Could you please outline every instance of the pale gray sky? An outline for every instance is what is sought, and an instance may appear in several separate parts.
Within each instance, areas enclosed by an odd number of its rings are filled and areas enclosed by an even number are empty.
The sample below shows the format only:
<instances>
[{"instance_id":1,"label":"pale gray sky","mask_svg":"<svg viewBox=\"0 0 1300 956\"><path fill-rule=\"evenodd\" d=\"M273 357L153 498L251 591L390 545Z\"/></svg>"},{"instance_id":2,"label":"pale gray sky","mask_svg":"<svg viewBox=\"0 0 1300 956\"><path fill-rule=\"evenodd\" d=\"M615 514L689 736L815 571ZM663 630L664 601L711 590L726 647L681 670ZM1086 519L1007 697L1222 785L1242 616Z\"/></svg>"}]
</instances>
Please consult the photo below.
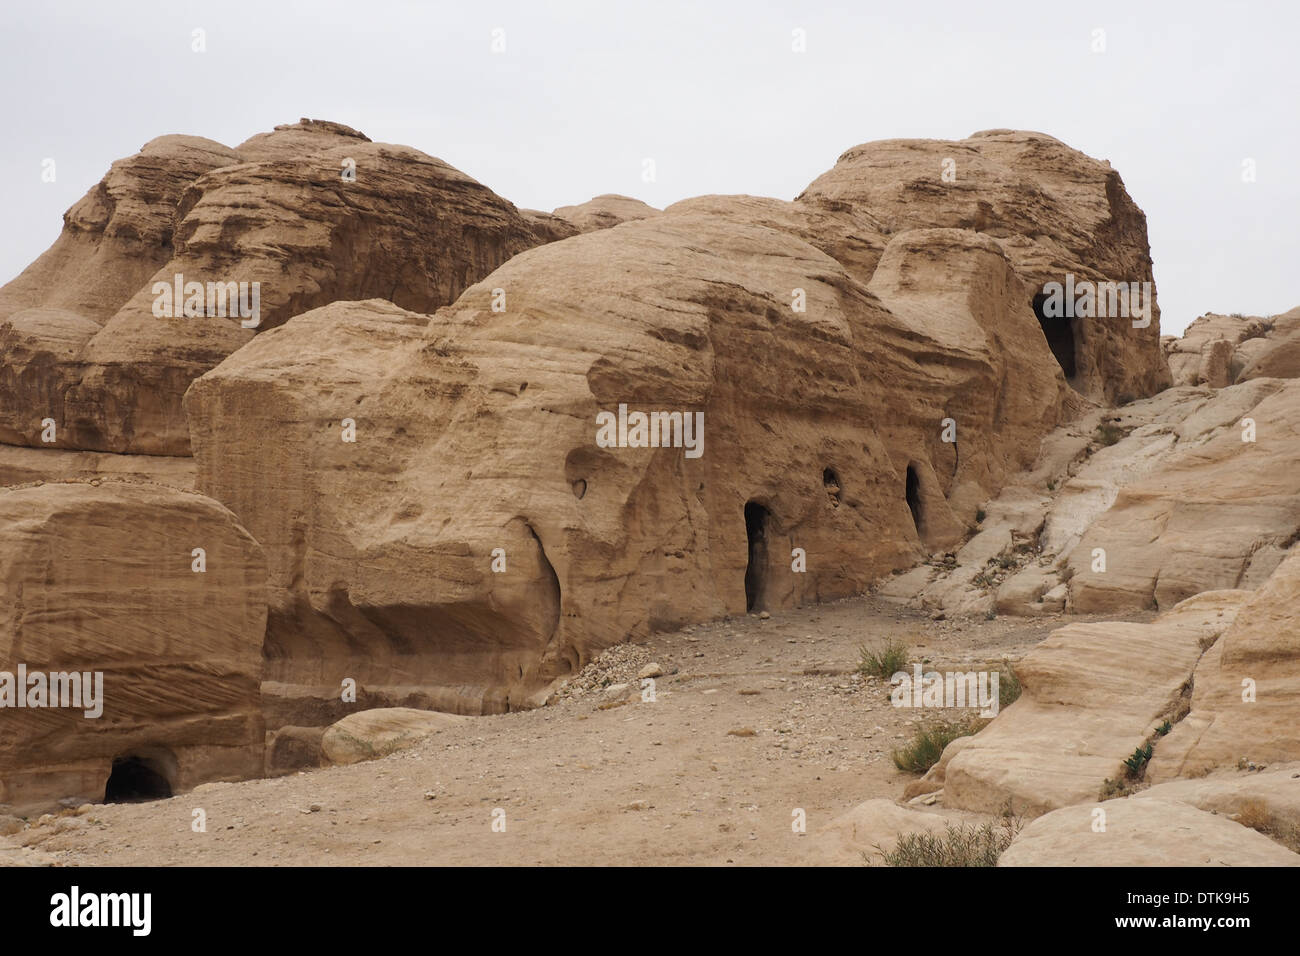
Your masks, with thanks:
<instances>
[{"instance_id":1,"label":"pale gray sky","mask_svg":"<svg viewBox=\"0 0 1300 956\"><path fill-rule=\"evenodd\" d=\"M1 145L0 150L0 283L16 275L57 237L63 213L119 159L161 133L196 133L233 146L250 135L305 116L344 122L378 140L410 145L446 160L520 206L547 210L613 191L661 206L704 192L743 193L792 198L851 145L892 137L962 138L980 129L1009 127L1043 131L1115 166L1148 219L1165 332L1176 331L1205 310L1270 314L1300 305L1296 270L1300 185L1294 165L1300 146L1300 71L1295 68L1300 6L1292 2L1014 2L747 0L420 3L383 0L128 2L6 2L0 12ZM41 183L41 162L56 159L57 182ZM806 30L807 53L791 53L793 29ZM193 29L206 30L206 53L191 51ZM656 161L657 182L640 179L645 157ZM505 30L505 53L490 50L496 28ZM1256 182L1241 181L1245 159L1255 160ZM1095 29L1105 30L1105 52L1092 52Z\"/></svg>"}]
</instances>

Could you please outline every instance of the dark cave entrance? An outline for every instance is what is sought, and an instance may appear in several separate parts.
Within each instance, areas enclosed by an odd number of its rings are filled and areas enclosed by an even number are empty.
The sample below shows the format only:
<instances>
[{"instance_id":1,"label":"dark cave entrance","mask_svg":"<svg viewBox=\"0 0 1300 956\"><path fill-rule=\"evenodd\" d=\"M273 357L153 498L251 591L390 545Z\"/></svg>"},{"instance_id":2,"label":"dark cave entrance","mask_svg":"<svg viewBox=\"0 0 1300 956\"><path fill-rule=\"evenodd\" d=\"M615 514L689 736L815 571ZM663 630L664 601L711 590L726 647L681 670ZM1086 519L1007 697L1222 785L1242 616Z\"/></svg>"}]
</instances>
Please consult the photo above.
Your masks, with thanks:
<instances>
[{"instance_id":1,"label":"dark cave entrance","mask_svg":"<svg viewBox=\"0 0 1300 956\"><path fill-rule=\"evenodd\" d=\"M1032 299L1033 310L1052 353L1061 367L1066 379L1072 381L1076 374L1075 339L1072 321L1069 317L1049 317L1045 315L1045 303L1049 297L1041 292Z\"/></svg>"},{"instance_id":2,"label":"dark cave entrance","mask_svg":"<svg viewBox=\"0 0 1300 956\"><path fill-rule=\"evenodd\" d=\"M771 515L767 508L752 501L745 505L744 513L748 545L748 562L745 575L746 609L751 612L764 610L767 594L769 571L767 539Z\"/></svg>"},{"instance_id":3,"label":"dark cave entrance","mask_svg":"<svg viewBox=\"0 0 1300 956\"><path fill-rule=\"evenodd\" d=\"M169 798L173 795L172 784L161 761L136 755L126 755L114 759L105 790L105 803L138 802Z\"/></svg>"},{"instance_id":4,"label":"dark cave entrance","mask_svg":"<svg viewBox=\"0 0 1300 956\"><path fill-rule=\"evenodd\" d=\"M918 535L921 535L922 519L922 507L920 497L920 481L915 466L909 465L906 470L905 483L905 495L907 504Z\"/></svg>"}]
</instances>

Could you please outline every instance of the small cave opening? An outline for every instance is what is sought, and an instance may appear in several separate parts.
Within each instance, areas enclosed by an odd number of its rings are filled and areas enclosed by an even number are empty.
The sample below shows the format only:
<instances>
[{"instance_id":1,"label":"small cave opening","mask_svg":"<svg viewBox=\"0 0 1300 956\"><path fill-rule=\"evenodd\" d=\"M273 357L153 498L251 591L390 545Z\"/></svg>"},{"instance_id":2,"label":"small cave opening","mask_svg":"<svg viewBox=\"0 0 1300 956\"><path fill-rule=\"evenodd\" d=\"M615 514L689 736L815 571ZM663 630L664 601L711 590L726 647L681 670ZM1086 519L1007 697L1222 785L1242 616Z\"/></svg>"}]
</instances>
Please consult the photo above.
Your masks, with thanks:
<instances>
[{"instance_id":1,"label":"small cave opening","mask_svg":"<svg viewBox=\"0 0 1300 956\"><path fill-rule=\"evenodd\" d=\"M1067 380L1074 380L1076 373L1076 348L1074 332L1071 318L1067 316L1050 317L1045 314L1045 305L1049 297L1046 293L1041 293L1033 297L1032 307L1050 350L1060 366Z\"/></svg>"},{"instance_id":2,"label":"small cave opening","mask_svg":"<svg viewBox=\"0 0 1300 956\"><path fill-rule=\"evenodd\" d=\"M829 499L833 507L838 508L842 499L842 486L837 472L832 468L824 468L823 475L823 483Z\"/></svg>"},{"instance_id":3,"label":"small cave opening","mask_svg":"<svg viewBox=\"0 0 1300 956\"><path fill-rule=\"evenodd\" d=\"M918 474L914 465L909 465L906 470L905 483L905 495L907 504L918 535L921 535L922 521L922 506L920 498L920 483Z\"/></svg>"},{"instance_id":4,"label":"small cave opening","mask_svg":"<svg viewBox=\"0 0 1300 956\"><path fill-rule=\"evenodd\" d=\"M161 761L138 755L131 754L114 758L105 790L104 803L120 803L139 802L170 798L173 794L173 788L166 769Z\"/></svg>"},{"instance_id":5,"label":"small cave opening","mask_svg":"<svg viewBox=\"0 0 1300 956\"><path fill-rule=\"evenodd\" d=\"M767 540L771 515L767 508L757 502L751 501L745 505L744 514L748 545L748 561L745 576L746 612L764 611L766 602L769 572Z\"/></svg>"}]
</instances>

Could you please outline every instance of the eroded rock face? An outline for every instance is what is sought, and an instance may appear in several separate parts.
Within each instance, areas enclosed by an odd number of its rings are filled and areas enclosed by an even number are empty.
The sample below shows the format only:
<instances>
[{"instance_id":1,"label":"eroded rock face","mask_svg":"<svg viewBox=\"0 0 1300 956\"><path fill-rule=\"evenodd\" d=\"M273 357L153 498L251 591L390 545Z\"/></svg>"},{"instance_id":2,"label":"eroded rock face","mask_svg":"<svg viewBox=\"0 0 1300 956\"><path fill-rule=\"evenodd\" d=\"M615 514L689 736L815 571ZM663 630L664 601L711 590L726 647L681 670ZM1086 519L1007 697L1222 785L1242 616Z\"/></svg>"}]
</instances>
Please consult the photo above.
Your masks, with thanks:
<instances>
[{"instance_id":1,"label":"eroded rock face","mask_svg":"<svg viewBox=\"0 0 1300 956\"><path fill-rule=\"evenodd\" d=\"M188 137L164 137L120 165L67 216L64 234L50 251L0 294L0 347L5 371L0 378L0 442L37 445L41 420L52 416L60 428L58 447L162 455L188 455L188 428L179 403L190 382L262 331L276 327L291 316L335 300L380 296L405 307L432 312L518 252L554 236L554 226L540 231L505 199L444 163L408 147L379 144L340 124L306 120L256 136L232 150ZM175 286L175 276L204 285L200 315L186 315L184 301L160 304L161 286ZM208 298L208 282L246 308L237 315L228 299ZM100 273L114 277L102 291L94 286Z\"/></svg>"},{"instance_id":2,"label":"eroded rock face","mask_svg":"<svg viewBox=\"0 0 1300 956\"><path fill-rule=\"evenodd\" d=\"M927 778L943 788L943 806L996 814L1009 804L1014 812L1028 816L1099 799L1107 780L1124 780L1124 760L1155 737L1164 722L1175 723L1185 711L1183 699L1190 686L1192 673L1204 650L1231 622L1248 595L1237 590L1202 594L1149 624L1123 622L1075 623L1056 630L1015 666L1023 688L1021 697L978 734L952 743Z\"/></svg>"},{"instance_id":3,"label":"eroded rock face","mask_svg":"<svg viewBox=\"0 0 1300 956\"><path fill-rule=\"evenodd\" d=\"M185 491L193 491L196 467L192 458L114 454L30 448L21 446L0 445L0 487L73 479L116 478L156 483Z\"/></svg>"},{"instance_id":4,"label":"eroded rock face","mask_svg":"<svg viewBox=\"0 0 1300 956\"><path fill-rule=\"evenodd\" d=\"M149 484L103 480L46 484L0 491L0 671L16 676L21 665L29 673L103 673L98 717L88 717L85 706L16 708L14 699L0 710L0 801L21 810L45 810L57 800L101 801L147 769L175 793L209 780L248 778L262 774L264 727L259 705L261 651L265 625L265 565L259 546L224 507L200 495ZM196 547L204 549L205 571L193 571Z\"/></svg>"},{"instance_id":5,"label":"eroded rock face","mask_svg":"<svg viewBox=\"0 0 1300 956\"><path fill-rule=\"evenodd\" d=\"M694 621L858 593L878 574L913 562L923 549L961 537L977 502L1027 461L1026 449L1059 418L1066 386L1038 329L1022 286L997 242L966 230L923 230L899 235L885 248L868 286L798 234L690 207L521 253L432 319L376 302L334 304L264 334L195 383L187 397L201 490L230 505L268 551L272 590L267 679L292 685L331 685L348 676L367 686L420 685L441 709L475 713L537 702L548 684L618 640ZM702 450L600 446L597 415L620 408L704 416ZM945 417L955 419L955 442L943 441ZM346 418L355 424L356 442L344 441Z\"/></svg>"},{"instance_id":6,"label":"eroded rock face","mask_svg":"<svg viewBox=\"0 0 1300 956\"><path fill-rule=\"evenodd\" d=\"M1107 162L1098 162L1041 133L991 129L954 143L931 140L890 140L868 143L847 151L797 199L799 203L834 211L847 208L868 211L881 222L886 235L920 227L951 227L976 231L994 238L1007 252L1032 299L1045 294L1047 283L1066 283L1068 275L1079 281L1153 283L1145 216L1128 195L1118 174ZM1047 321L1045 329L1072 385L1090 398L1110 402L1148 396L1171 384L1170 374L1159 342L1159 309L1153 300L1149 325L1135 328L1130 317L1066 317Z\"/></svg>"},{"instance_id":7,"label":"eroded rock face","mask_svg":"<svg viewBox=\"0 0 1300 956\"><path fill-rule=\"evenodd\" d=\"M1269 317L1207 313L1190 324L1181 337L1165 337L1162 342L1176 385L1208 385L1219 387L1261 378L1300 378L1300 307L1284 313Z\"/></svg>"},{"instance_id":8,"label":"eroded rock face","mask_svg":"<svg viewBox=\"0 0 1300 956\"><path fill-rule=\"evenodd\" d=\"M1300 856L1261 834L1232 821L1178 801L1139 797L1062 808L1032 821L1000 857L998 866L1300 866ZM1105 814L1106 829L1099 832L1094 825L1098 806Z\"/></svg>"},{"instance_id":9,"label":"eroded rock face","mask_svg":"<svg viewBox=\"0 0 1300 956\"><path fill-rule=\"evenodd\" d=\"M1199 776L1215 770L1236 768L1240 762L1262 765L1300 759L1300 552L1289 556L1241 611L1236 620L1196 668L1190 715L1161 743L1149 773L1153 781Z\"/></svg>"},{"instance_id":10,"label":"eroded rock face","mask_svg":"<svg viewBox=\"0 0 1300 956\"><path fill-rule=\"evenodd\" d=\"M1300 531L1300 491L1294 480L1300 461L1300 381L1259 380L1238 387L1241 395L1227 396L1204 410L1210 415L1236 412L1196 440L1181 443L1139 479L1121 487L1107 509L1090 524L1069 557L1071 606L1082 613L1141 607L1167 607L1204 589L1258 586L1273 571ZM1190 420L1183 426L1192 429L1211 422Z\"/></svg>"},{"instance_id":11,"label":"eroded rock face","mask_svg":"<svg viewBox=\"0 0 1300 956\"><path fill-rule=\"evenodd\" d=\"M1254 589L1264 582L1286 555L1300 530L1300 504L1289 477L1295 466L1296 442L1290 423L1299 393L1287 379L1256 379L1222 389L1183 386L1116 409L1094 409L1057 428L1042 440L1036 463L985 504L979 530L945 562L933 562L879 583L878 593L887 598L957 614L1045 614L1071 610L1088 613L1167 608L1200 591L1222 588Z\"/></svg>"},{"instance_id":12,"label":"eroded rock face","mask_svg":"<svg viewBox=\"0 0 1300 956\"><path fill-rule=\"evenodd\" d=\"M220 144L200 137L171 135L150 140L136 155L114 162L104 178L64 214L64 229L52 247L0 291L0 323L25 310L42 309L70 314L101 327L171 258L177 203L196 179L215 169L240 162L238 153Z\"/></svg>"}]
</instances>

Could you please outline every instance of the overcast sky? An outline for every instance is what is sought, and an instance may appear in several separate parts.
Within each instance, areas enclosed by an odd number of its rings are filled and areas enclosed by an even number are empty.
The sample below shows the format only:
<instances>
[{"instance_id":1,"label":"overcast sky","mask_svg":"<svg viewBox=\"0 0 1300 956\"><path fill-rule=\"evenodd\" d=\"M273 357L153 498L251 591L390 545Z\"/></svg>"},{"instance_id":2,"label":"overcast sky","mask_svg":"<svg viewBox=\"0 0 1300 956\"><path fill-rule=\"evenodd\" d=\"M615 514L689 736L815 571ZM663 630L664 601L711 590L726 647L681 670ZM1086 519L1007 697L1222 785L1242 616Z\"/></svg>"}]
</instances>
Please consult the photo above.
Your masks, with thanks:
<instances>
[{"instance_id":1,"label":"overcast sky","mask_svg":"<svg viewBox=\"0 0 1300 956\"><path fill-rule=\"evenodd\" d=\"M0 283L11 279L57 238L63 213L119 159L161 133L195 133L233 146L255 133L304 117L342 121L376 140L410 145L451 163L521 207L550 209L614 191L658 205L715 191L792 198L851 145L895 136L957 139L988 128L1039 129L1115 166L1147 216L1165 332L1176 332L1205 310L1269 315L1300 305L1298 230L1300 133L1300 3L1075 3L1018 2L689 0L685 2L337 2L183 2L7 2L0 11L0 130ZM806 30L806 53L791 52L794 29ZM40 181L45 158L56 160L56 182ZM655 159L657 181L642 182L644 158ZM206 52L192 51L194 29L205 30ZM1243 183L1243 161L1253 159L1257 181ZM504 31L505 52L491 51L497 29ZM1094 52L1097 30L1104 30L1105 52Z\"/></svg>"}]
</instances>

